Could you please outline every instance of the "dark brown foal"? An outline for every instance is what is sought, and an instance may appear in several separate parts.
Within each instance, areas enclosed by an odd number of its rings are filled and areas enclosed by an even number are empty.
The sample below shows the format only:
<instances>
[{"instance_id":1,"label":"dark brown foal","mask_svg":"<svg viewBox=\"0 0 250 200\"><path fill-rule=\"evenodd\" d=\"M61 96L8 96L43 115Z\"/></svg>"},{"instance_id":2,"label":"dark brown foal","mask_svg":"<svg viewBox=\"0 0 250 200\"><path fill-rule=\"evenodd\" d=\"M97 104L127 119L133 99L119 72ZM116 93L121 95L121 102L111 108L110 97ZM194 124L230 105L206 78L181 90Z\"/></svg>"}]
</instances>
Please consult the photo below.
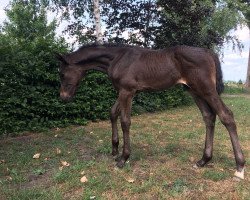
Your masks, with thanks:
<instances>
[{"instance_id":1,"label":"dark brown foal","mask_svg":"<svg viewBox=\"0 0 250 200\"><path fill-rule=\"evenodd\" d=\"M202 159L197 162L195 167L203 167L212 159L215 122L217 114L229 133L233 148L236 162L236 171L235 176L244 179L244 168L245 162L237 134L236 126L232 112L226 106L221 99L220 96L223 90L222 72L218 56L208 49L184 46L180 46L159 50L152 50L131 46L107 45L88 45L80 48L75 52L65 55L58 55L58 58L61 62L60 70L61 84L60 95L63 100L67 101L72 99L81 80L85 75L87 71L93 69L106 73L119 94L117 99L111 110L112 136L112 155L117 156L119 153L118 148L119 142L117 122L119 115L123 134L123 150L121 155L116 158L118 168L123 166L131 154L129 133L131 121L131 107L133 97L137 91L151 90L164 90L176 84L184 84L189 90L201 112L206 126L206 135L205 146Z\"/></svg>"}]
</instances>

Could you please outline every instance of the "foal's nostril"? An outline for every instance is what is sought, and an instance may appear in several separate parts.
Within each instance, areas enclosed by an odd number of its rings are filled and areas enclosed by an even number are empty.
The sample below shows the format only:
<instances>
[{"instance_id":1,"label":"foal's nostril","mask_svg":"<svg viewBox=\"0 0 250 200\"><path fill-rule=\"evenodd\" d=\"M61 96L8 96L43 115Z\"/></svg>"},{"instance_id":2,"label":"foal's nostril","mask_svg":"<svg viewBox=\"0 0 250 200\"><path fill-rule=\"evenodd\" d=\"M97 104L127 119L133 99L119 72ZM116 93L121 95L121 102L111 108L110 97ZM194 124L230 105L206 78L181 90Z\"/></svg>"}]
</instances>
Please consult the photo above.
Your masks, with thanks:
<instances>
[{"instance_id":1,"label":"foal's nostril","mask_svg":"<svg viewBox=\"0 0 250 200\"><path fill-rule=\"evenodd\" d=\"M68 101L72 98L71 97L67 92L61 91L60 94L60 98L64 101Z\"/></svg>"}]
</instances>

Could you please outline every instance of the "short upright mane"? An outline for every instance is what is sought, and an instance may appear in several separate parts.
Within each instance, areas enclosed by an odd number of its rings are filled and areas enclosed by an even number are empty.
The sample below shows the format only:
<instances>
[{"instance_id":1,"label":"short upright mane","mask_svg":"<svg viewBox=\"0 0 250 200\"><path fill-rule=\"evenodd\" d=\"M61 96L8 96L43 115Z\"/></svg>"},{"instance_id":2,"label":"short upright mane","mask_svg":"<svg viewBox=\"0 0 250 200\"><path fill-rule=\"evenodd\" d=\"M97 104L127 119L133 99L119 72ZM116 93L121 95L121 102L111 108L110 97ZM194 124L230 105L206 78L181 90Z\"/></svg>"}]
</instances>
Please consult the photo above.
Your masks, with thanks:
<instances>
[{"instance_id":1,"label":"short upright mane","mask_svg":"<svg viewBox=\"0 0 250 200\"><path fill-rule=\"evenodd\" d=\"M81 50L92 47L128 47L135 48L135 47L139 48L143 48L143 47L135 45L132 45L120 43L106 43L102 44L94 43L88 43L90 44L85 44L78 48L80 49L77 50Z\"/></svg>"}]
</instances>

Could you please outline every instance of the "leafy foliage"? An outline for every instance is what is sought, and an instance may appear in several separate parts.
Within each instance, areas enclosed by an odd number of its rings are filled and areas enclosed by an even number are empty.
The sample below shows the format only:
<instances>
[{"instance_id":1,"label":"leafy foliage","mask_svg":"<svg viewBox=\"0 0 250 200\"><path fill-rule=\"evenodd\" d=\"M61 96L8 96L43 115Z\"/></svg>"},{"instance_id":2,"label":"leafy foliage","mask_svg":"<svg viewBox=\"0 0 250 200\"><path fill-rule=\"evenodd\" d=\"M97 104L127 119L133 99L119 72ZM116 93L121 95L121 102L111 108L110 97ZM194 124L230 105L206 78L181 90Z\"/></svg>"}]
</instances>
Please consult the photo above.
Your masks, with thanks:
<instances>
[{"instance_id":1,"label":"leafy foliage","mask_svg":"<svg viewBox=\"0 0 250 200\"><path fill-rule=\"evenodd\" d=\"M56 95L55 89L58 85L56 72L56 68L51 66L56 66L53 54L54 51L65 51L66 47L62 39L56 40L54 31L56 27L54 21L48 25L44 8L38 11L33 9L32 4L28 4L20 1L12 4L12 9L6 12L10 21L4 23L3 31L0 36L1 38L0 52L1 60L0 89L1 96L0 103L0 123L1 125L0 129L1 133L31 129L41 128L45 123L53 125L53 121L49 121L54 117L52 110L57 109L55 105L59 104L57 100L51 97ZM62 109L64 107L58 106Z\"/></svg>"},{"instance_id":2,"label":"leafy foliage","mask_svg":"<svg viewBox=\"0 0 250 200\"><path fill-rule=\"evenodd\" d=\"M157 46L161 47L173 45L183 44L193 46L198 46L202 47L212 48L214 44L220 44L224 38L218 33L214 27L211 27L211 17L213 16L215 9L215 2L209 1L203 1L199 0L191 1L176 1L172 0L168 1L164 0L160 0L159 5L162 9L162 15L160 19L162 26L160 30L157 30L157 36L156 40Z\"/></svg>"},{"instance_id":3,"label":"leafy foliage","mask_svg":"<svg viewBox=\"0 0 250 200\"><path fill-rule=\"evenodd\" d=\"M107 25L107 30L105 33L106 37L113 41L117 42L121 42L135 44L145 46L152 46L155 40L156 35L155 35L157 28L162 25L159 23L159 19L160 13L156 1L152 0L141 1L125 0L127 1L119 0L114 1L106 1L103 4L103 13L102 11L104 21ZM127 32L127 39L122 35Z\"/></svg>"},{"instance_id":4,"label":"leafy foliage","mask_svg":"<svg viewBox=\"0 0 250 200\"><path fill-rule=\"evenodd\" d=\"M181 44L194 46L205 47L212 49L220 47L227 41L232 41L241 48L239 41L230 35L229 31L235 28L238 24L243 22L242 16L240 10L246 11L244 0L235 2L231 0L196 0L192 1L160 0L117 0L113 1L105 0L100 2L100 6L103 22L106 30L104 34L106 39L114 42L135 44L143 46L151 46L159 48L164 48L167 46L179 45ZM79 41L86 40L91 41L95 40L94 32L93 5L91 0L78 1L74 0L71 1L53 0L53 7L63 11L63 16L75 18L75 22L69 25L67 30L73 35L78 37ZM81 20L84 16L85 20Z\"/></svg>"},{"instance_id":5,"label":"leafy foliage","mask_svg":"<svg viewBox=\"0 0 250 200\"><path fill-rule=\"evenodd\" d=\"M45 6L36 7L32 2L22 1L15 1L12 5L11 9L6 12L10 20L5 22L0 36L0 122L0 135L13 132L32 130L42 130L51 127L56 127L65 126L71 124L85 124L87 120L107 119L109 116L109 109L115 101L116 93L113 89L111 84L105 75L91 71L78 90L75 101L67 104L65 104L59 100L59 79L57 69L58 63L54 57L54 52L66 52L68 48L63 39L55 37L56 21L48 23L45 10ZM136 107L141 109L135 109L135 113L143 111L152 111L174 106L184 103L185 95L181 92L181 94L171 92L169 93L164 93L140 95L134 99ZM178 91L183 91L180 87Z\"/></svg>"}]
</instances>

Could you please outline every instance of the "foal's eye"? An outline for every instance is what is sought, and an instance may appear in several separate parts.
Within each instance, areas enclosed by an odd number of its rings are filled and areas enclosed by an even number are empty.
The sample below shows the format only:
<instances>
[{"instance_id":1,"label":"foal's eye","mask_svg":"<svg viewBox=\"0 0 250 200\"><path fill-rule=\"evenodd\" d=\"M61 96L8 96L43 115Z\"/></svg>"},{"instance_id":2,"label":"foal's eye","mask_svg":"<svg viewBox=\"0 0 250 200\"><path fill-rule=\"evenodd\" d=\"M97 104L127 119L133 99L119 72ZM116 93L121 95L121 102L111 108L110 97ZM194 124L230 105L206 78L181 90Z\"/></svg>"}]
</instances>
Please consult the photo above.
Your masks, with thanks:
<instances>
[{"instance_id":1,"label":"foal's eye","mask_svg":"<svg viewBox=\"0 0 250 200\"><path fill-rule=\"evenodd\" d=\"M64 78L64 74L61 73L60 76L61 80L62 79Z\"/></svg>"}]
</instances>

